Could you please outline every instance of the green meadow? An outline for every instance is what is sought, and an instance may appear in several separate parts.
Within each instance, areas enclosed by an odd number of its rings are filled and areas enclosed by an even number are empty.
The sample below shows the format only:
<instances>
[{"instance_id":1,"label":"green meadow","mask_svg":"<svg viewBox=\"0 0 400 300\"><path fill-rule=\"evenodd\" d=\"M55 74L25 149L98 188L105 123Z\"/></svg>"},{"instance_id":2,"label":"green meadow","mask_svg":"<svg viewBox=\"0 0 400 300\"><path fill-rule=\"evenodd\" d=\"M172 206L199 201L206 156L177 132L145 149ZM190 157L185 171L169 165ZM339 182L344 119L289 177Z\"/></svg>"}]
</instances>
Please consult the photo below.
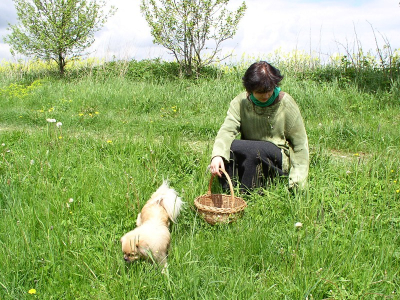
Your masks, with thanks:
<instances>
[{"instance_id":1,"label":"green meadow","mask_svg":"<svg viewBox=\"0 0 400 300\"><path fill-rule=\"evenodd\" d=\"M242 90L241 77L251 62L209 67L199 79L180 78L176 63L153 61L112 62L89 66L83 64L71 68L63 79L44 67L8 65L0 69L0 299L400 299L400 100L398 75L390 80L379 70L359 71L326 66L294 68L282 60L276 63L284 75L281 89L292 95L301 109L309 139L310 151L310 168L308 188L302 191L289 192L285 178L278 179L264 190L243 196L248 205L242 218L234 223L212 226L203 221L196 212L193 202L195 198L207 192L210 175L207 171L214 138L225 117L229 102ZM145 262L125 264L118 239L126 232L134 228L137 213L165 178L187 203L176 224L171 224L172 237L168 272L164 274L155 266ZM213 192L220 193L215 183Z\"/></svg>"}]
</instances>

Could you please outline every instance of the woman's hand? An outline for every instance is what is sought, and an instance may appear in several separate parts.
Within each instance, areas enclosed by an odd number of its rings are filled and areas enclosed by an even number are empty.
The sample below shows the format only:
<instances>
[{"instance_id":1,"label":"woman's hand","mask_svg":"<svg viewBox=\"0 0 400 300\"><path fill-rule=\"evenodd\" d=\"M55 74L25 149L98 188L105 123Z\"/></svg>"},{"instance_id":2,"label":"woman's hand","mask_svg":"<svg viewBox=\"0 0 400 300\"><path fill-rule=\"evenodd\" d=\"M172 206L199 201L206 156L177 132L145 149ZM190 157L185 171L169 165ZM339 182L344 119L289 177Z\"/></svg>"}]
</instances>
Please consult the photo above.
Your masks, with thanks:
<instances>
[{"instance_id":1,"label":"woman's hand","mask_svg":"<svg viewBox=\"0 0 400 300\"><path fill-rule=\"evenodd\" d=\"M218 175L220 178L222 175L220 168L224 170L225 172L225 168L223 158L219 156L214 156L216 157L212 158L210 165L210 172L214 175Z\"/></svg>"}]
</instances>

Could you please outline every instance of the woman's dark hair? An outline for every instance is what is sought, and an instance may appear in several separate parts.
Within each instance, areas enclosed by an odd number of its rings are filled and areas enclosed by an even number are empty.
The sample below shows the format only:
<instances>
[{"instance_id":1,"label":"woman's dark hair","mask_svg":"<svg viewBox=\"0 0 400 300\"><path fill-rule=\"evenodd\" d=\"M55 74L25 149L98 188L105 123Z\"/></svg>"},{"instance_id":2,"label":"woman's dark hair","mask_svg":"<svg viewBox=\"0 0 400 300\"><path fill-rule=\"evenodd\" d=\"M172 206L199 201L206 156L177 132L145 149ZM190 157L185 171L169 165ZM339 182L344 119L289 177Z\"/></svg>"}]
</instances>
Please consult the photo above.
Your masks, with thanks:
<instances>
[{"instance_id":1,"label":"woman's dark hair","mask_svg":"<svg viewBox=\"0 0 400 300\"><path fill-rule=\"evenodd\" d=\"M260 62L253 63L246 71L242 79L243 85L245 87L246 91L250 93L255 92L263 93L268 92L272 90L277 86L283 78L279 70L268 63L264 61L258 61Z\"/></svg>"}]
</instances>

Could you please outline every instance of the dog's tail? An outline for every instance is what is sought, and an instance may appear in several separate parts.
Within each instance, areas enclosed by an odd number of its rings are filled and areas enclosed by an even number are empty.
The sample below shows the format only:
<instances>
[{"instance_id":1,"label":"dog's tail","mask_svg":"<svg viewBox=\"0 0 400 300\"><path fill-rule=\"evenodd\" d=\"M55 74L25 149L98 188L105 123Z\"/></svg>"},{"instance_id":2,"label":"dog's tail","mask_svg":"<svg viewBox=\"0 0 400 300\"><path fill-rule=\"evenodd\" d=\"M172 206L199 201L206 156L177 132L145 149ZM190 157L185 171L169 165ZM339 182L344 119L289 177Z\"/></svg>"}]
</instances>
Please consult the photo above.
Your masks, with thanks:
<instances>
[{"instance_id":1,"label":"dog's tail","mask_svg":"<svg viewBox=\"0 0 400 300\"><path fill-rule=\"evenodd\" d=\"M176 222L178 216L184 203L178 195L174 189L169 187L168 181L164 180L163 183L152 196L152 201L153 201L161 205L166 211L169 217L172 222Z\"/></svg>"}]
</instances>

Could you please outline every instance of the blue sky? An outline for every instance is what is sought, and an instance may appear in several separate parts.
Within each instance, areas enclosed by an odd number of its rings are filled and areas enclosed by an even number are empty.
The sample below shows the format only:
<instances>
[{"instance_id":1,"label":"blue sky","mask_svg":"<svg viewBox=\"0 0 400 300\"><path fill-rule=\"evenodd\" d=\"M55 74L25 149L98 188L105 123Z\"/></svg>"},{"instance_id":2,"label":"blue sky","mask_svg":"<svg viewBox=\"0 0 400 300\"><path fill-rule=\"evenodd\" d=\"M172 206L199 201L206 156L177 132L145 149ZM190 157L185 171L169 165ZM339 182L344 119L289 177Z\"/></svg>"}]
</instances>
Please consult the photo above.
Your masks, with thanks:
<instances>
[{"instance_id":1,"label":"blue sky","mask_svg":"<svg viewBox=\"0 0 400 300\"><path fill-rule=\"evenodd\" d=\"M278 0L246 0L247 10L244 17L240 22L238 31L234 38L223 43L223 53L229 53L233 50L233 59L237 59L243 56L254 57L260 57L278 51L289 52L297 49L309 52L316 52L323 60L336 53L344 53L346 47L350 51L357 49L357 41L361 44L364 52L376 49L374 32L378 39L379 45L383 48L384 41L382 37L388 40L393 50L400 48L400 8L398 0ZM140 0L109 0L108 2L116 6L118 10L115 16L110 19L102 30L96 34L96 40L91 49L91 56L104 58L141 59L153 58L172 59L164 48L153 44L149 29L146 22L140 12ZM0 0L0 59L14 60L9 52L9 47L2 41L6 31L7 23L16 23L16 16L12 0ZM233 9L239 6L243 0L230 0L229 7Z\"/></svg>"}]
</instances>

